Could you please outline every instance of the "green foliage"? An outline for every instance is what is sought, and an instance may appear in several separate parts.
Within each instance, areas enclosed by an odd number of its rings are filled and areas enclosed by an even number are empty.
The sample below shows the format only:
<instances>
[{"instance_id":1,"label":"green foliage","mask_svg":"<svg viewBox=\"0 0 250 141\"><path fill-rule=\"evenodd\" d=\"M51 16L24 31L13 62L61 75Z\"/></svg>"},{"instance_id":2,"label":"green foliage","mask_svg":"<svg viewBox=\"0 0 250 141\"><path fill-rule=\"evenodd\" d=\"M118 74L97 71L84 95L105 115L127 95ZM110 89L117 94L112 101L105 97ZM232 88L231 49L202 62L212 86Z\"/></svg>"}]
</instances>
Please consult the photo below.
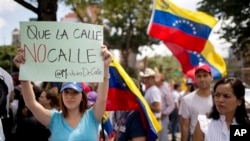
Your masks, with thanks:
<instances>
[{"instance_id":1,"label":"green foliage","mask_svg":"<svg viewBox=\"0 0 250 141\"><path fill-rule=\"evenodd\" d=\"M121 52L121 56L123 61L121 64L128 74L134 77L138 74L138 71L133 68L128 67L128 61L136 61L134 60L128 60L128 56L130 51L136 53L140 53L138 49L141 46L146 45L150 46L152 44L158 42L147 35L147 28L150 21L152 10L152 0L105 0L100 4L101 12L98 19L102 19L104 27L104 44L108 45L109 49L119 49ZM82 11L86 11L86 5L89 0L76 1L78 0L66 0L73 5L81 7Z\"/></svg>"},{"instance_id":2,"label":"green foliage","mask_svg":"<svg viewBox=\"0 0 250 141\"><path fill-rule=\"evenodd\" d=\"M199 6L198 10L205 11L203 12L209 13L216 16L218 18L224 22L221 27L222 31L221 30L222 35L221 38L223 38L227 41L231 43L232 43L232 49L234 49L235 55L239 57L239 58L247 56L243 54L246 52L250 51L248 46L246 45L245 41L248 37L249 43L250 41L250 22L249 18L250 14L250 1L248 0L225 0L221 1L215 0L201 0L203 1L199 2ZM230 22L227 21L229 20Z\"/></svg>"},{"instance_id":3,"label":"green foliage","mask_svg":"<svg viewBox=\"0 0 250 141\"><path fill-rule=\"evenodd\" d=\"M112 49L117 49L121 50L121 54L122 60L121 64L130 75L133 75L136 70L128 66L128 61L136 61L134 60L128 60L128 56L130 51L136 53L140 53L138 49L141 46L146 45L150 46L152 44L157 42L151 38L147 34L147 28L150 21L152 10L152 0L104 0L102 6L102 11L101 15L105 25L104 36L105 43Z\"/></svg>"},{"instance_id":4,"label":"green foliage","mask_svg":"<svg viewBox=\"0 0 250 141\"><path fill-rule=\"evenodd\" d=\"M163 56L165 57L159 56L154 56L156 57L148 58L148 67L156 69L160 72L162 72L165 76L166 79L167 77L167 81L173 80L175 82L180 82L181 80L184 76L182 73L181 67L178 61L172 56Z\"/></svg>"},{"instance_id":5,"label":"green foliage","mask_svg":"<svg viewBox=\"0 0 250 141\"><path fill-rule=\"evenodd\" d=\"M17 72L17 68L13 66L13 62L12 64L13 61L12 61L16 53L16 47L14 46L0 46L0 66L8 72L11 73Z\"/></svg>"},{"instance_id":6,"label":"green foliage","mask_svg":"<svg viewBox=\"0 0 250 141\"><path fill-rule=\"evenodd\" d=\"M80 6L82 10L83 9L86 9L88 5L88 1L90 0L79 0L81 1L77 0L66 0L65 3L67 5L69 5L73 7Z\"/></svg>"},{"instance_id":7,"label":"green foliage","mask_svg":"<svg viewBox=\"0 0 250 141\"><path fill-rule=\"evenodd\" d=\"M147 34L147 26L148 26L152 10L152 1L150 0L118 0L120 1L114 0L105 0L103 3L103 11L102 16L109 30L106 30L105 35L105 39L110 45L111 48L117 48L123 50L132 49L133 52L137 53L138 51L138 47L142 45L148 45L150 44L150 40L148 35Z\"/></svg>"},{"instance_id":8,"label":"green foliage","mask_svg":"<svg viewBox=\"0 0 250 141\"><path fill-rule=\"evenodd\" d=\"M105 44L108 44L110 49L119 49L123 50L132 49L133 52L138 53L138 47L142 45L148 44L149 38L146 32L150 17L151 13L150 7L151 3L151 0L129 0L131 1L123 0L115 1L111 0L107 0L103 1L99 0L98 4L102 10L102 11L97 19L102 19L103 23L106 27L104 31L105 37L104 35ZM84 17L86 16L84 12L86 11L88 5L97 1L93 0L66 0L66 4L73 6L74 11ZM76 8L80 8L82 13L79 13ZM98 24L102 24L99 21Z\"/></svg>"}]
</instances>

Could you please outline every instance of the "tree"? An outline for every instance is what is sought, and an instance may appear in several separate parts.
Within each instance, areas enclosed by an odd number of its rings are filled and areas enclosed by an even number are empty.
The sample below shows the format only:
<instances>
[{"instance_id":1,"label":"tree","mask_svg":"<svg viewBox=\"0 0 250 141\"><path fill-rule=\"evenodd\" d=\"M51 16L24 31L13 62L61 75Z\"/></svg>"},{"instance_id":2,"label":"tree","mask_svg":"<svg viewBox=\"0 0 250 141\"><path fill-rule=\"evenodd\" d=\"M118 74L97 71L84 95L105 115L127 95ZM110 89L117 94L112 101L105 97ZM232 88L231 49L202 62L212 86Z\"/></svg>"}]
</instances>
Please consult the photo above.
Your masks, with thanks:
<instances>
[{"instance_id":1,"label":"tree","mask_svg":"<svg viewBox=\"0 0 250 141\"><path fill-rule=\"evenodd\" d=\"M152 0L129 0L131 1L123 0L116 1L112 0L103 0L105 1L97 0L84 0L80 1L74 0L68 0L66 4L72 5L73 9L77 14L80 20L80 21L90 23L99 24L103 24L105 28L104 29L104 39L106 44L112 49L119 49L121 52L121 63L125 70L131 75L135 77L134 74L137 72L134 70L136 59L136 55L139 51L138 50L139 46L148 45L157 42L153 40L147 35L147 27L149 23L152 7ZM86 11L90 8L96 11L93 12L96 17L91 19ZM94 7L88 7L92 5ZM93 14L90 15L93 16Z\"/></svg>"},{"instance_id":2,"label":"tree","mask_svg":"<svg viewBox=\"0 0 250 141\"><path fill-rule=\"evenodd\" d=\"M157 56L149 58L148 59L148 67L153 68L155 68L160 72L164 74L168 81L172 80L176 82L181 82L181 81L184 76L182 72L181 67L178 61L174 56L164 56L164 57L157 55ZM163 62L165 63L162 63Z\"/></svg>"},{"instance_id":3,"label":"tree","mask_svg":"<svg viewBox=\"0 0 250 141\"><path fill-rule=\"evenodd\" d=\"M147 34L147 28L149 23L152 10L152 0L129 0L131 1L123 0L116 1L112 0L105 0L103 3L103 10L102 17L105 19L104 24L106 24L108 28L105 32L105 40L111 48L117 48L121 50L121 56L122 64L127 72L132 75L134 71L134 66L132 66L135 61L135 54L139 53L138 48L141 46L146 45L151 46L152 42L151 38ZM132 65L128 65L131 63Z\"/></svg>"},{"instance_id":4,"label":"tree","mask_svg":"<svg viewBox=\"0 0 250 141\"><path fill-rule=\"evenodd\" d=\"M57 4L58 0L36 0L36 2L34 1L30 3L26 2L28 1L22 0L14 0L18 3L28 9L37 14L38 18L37 16L37 21L56 21L57 19L56 13L57 11ZM37 7L33 6L34 2L35 4L37 1Z\"/></svg>"},{"instance_id":5,"label":"tree","mask_svg":"<svg viewBox=\"0 0 250 141\"><path fill-rule=\"evenodd\" d=\"M250 58L250 23L249 17L250 13L250 1L248 0L238 0L240 1L232 0L226 0L222 1L214 0L202 0L202 1L198 3L198 10L206 12L211 14L222 20L223 24L222 25L221 38L225 38L224 39L232 44L231 48L233 49L235 54L238 58ZM244 62L250 66L250 59L247 61Z\"/></svg>"},{"instance_id":6,"label":"tree","mask_svg":"<svg viewBox=\"0 0 250 141\"><path fill-rule=\"evenodd\" d=\"M12 74L19 71L18 70L13 64L13 61L12 60L14 57L16 53L16 46L0 46L0 61L1 67L11 74Z\"/></svg>"},{"instance_id":7,"label":"tree","mask_svg":"<svg viewBox=\"0 0 250 141\"><path fill-rule=\"evenodd\" d=\"M86 23L97 24L102 24L102 21L100 16L100 12L101 8L100 6L102 2L101 0L79 0L66 0L65 4L72 6L72 10L76 13L78 18L80 22Z\"/></svg>"}]
</instances>

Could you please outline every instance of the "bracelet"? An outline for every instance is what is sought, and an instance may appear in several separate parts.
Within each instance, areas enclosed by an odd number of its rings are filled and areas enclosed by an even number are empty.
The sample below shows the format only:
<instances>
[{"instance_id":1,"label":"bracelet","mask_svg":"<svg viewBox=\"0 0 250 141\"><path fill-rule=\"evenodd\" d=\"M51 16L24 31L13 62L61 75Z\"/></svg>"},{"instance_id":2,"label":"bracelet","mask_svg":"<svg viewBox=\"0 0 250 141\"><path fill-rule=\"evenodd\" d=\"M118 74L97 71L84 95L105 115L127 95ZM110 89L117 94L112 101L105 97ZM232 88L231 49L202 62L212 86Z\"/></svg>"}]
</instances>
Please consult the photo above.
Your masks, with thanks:
<instances>
[{"instance_id":1,"label":"bracelet","mask_svg":"<svg viewBox=\"0 0 250 141\"><path fill-rule=\"evenodd\" d=\"M110 75L106 76L104 76L104 80L109 80L110 79Z\"/></svg>"}]
</instances>

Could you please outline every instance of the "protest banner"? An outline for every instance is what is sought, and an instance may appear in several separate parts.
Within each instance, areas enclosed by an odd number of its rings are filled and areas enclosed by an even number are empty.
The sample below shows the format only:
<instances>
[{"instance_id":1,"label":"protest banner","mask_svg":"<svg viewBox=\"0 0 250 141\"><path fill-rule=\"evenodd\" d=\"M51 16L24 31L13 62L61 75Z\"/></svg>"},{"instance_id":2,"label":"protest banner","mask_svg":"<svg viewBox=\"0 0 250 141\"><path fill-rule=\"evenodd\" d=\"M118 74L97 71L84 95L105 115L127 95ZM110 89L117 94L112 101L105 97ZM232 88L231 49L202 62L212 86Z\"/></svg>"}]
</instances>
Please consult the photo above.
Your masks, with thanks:
<instances>
[{"instance_id":1,"label":"protest banner","mask_svg":"<svg viewBox=\"0 0 250 141\"><path fill-rule=\"evenodd\" d=\"M82 23L64 22L20 22L21 46L24 50L26 61L20 68L20 80L41 81L66 82L99 82L103 81L104 66L101 54L101 46L103 43L103 26Z\"/></svg>"}]
</instances>

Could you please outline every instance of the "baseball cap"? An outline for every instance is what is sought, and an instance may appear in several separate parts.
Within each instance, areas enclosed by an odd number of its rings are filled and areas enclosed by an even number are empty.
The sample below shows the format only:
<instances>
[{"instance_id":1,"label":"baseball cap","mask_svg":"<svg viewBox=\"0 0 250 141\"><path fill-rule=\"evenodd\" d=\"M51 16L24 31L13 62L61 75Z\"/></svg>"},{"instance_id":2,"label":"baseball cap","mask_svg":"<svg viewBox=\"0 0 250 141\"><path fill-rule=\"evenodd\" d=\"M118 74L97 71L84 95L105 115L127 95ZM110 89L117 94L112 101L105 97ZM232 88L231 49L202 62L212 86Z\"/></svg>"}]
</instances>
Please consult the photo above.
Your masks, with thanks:
<instances>
[{"instance_id":1,"label":"baseball cap","mask_svg":"<svg viewBox=\"0 0 250 141\"><path fill-rule=\"evenodd\" d=\"M198 65L195 69L195 74L197 74L197 72L201 70L206 71L206 72L211 74L211 70L209 66L210 65L204 64L200 64L202 65Z\"/></svg>"},{"instance_id":2,"label":"baseball cap","mask_svg":"<svg viewBox=\"0 0 250 141\"><path fill-rule=\"evenodd\" d=\"M140 74L141 77L144 77L155 76L156 72L152 69L150 68L146 68L144 72L141 71Z\"/></svg>"},{"instance_id":3,"label":"baseball cap","mask_svg":"<svg viewBox=\"0 0 250 141\"><path fill-rule=\"evenodd\" d=\"M61 89L60 92L61 92L66 89L70 88L76 90L78 92L83 92L84 90L82 86L82 83L78 82L68 82L63 84Z\"/></svg>"},{"instance_id":4,"label":"baseball cap","mask_svg":"<svg viewBox=\"0 0 250 141\"><path fill-rule=\"evenodd\" d=\"M96 101L97 97L97 93L95 91L91 91L87 93L88 105L89 106L93 105Z\"/></svg>"}]
</instances>

